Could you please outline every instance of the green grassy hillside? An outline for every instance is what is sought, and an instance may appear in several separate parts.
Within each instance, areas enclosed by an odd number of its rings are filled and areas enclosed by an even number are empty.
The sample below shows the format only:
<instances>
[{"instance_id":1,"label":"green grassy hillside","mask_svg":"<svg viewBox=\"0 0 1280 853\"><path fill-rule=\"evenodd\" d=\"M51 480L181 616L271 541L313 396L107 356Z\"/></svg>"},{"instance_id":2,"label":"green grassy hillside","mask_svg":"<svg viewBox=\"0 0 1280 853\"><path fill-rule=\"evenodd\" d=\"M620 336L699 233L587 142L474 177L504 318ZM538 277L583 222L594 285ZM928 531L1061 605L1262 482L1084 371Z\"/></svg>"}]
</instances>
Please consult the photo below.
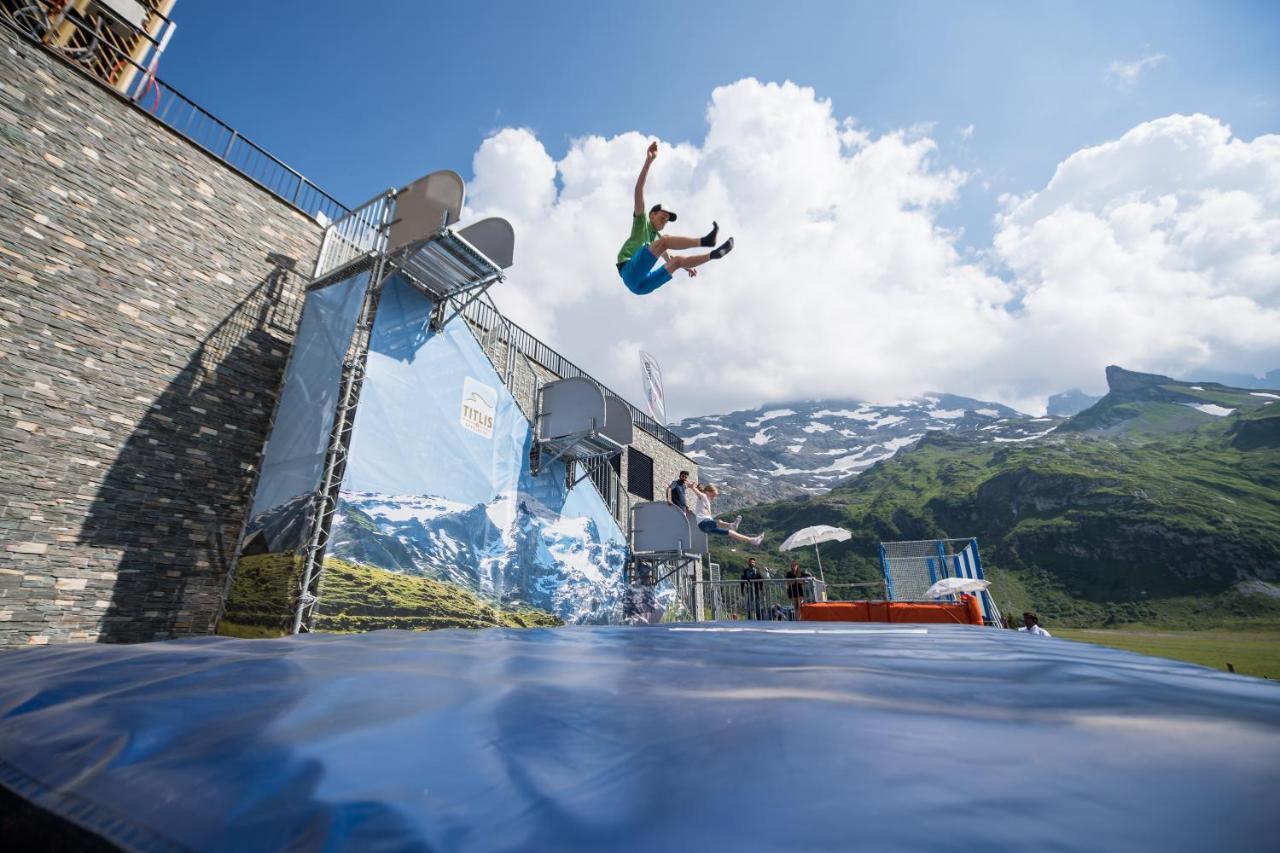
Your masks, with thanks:
<instances>
[{"instance_id":1,"label":"green grassy hillside","mask_svg":"<svg viewBox=\"0 0 1280 853\"><path fill-rule=\"evenodd\" d=\"M420 630L455 627L523 627L561 625L561 621L552 614L526 606L503 606L479 596L463 587L429 578L400 574L328 557L321 580L320 602L313 620L313 631L353 632L392 628ZM226 612L218 627L218 634L250 638L282 636L289 632L302 559L292 554L266 554L241 558Z\"/></svg>"},{"instance_id":2,"label":"green grassy hillside","mask_svg":"<svg viewBox=\"0 0 1280 853\"><path fill-rule=\"evenodd\" d=\"M1280 581L1280 406L1264 395L1206 384L1199 386L1112 369L1113 392L1045 439L1024 443L989 443L973 437L935 434L824 495L775 503L744 511L743 530L765 529L775 547L787 533L811 524L831 524L853 530L853 541L822 548L828 581L861 581L879 578L878 541L977 536L998 605L1018 611L1031 606L1055 624L1090 626L1141 623L1170 627L1206 627L1247 621L1280 624L1280 602L1266 582ZM746 553L718 545L714 556L732 569L745 563ZM1232 412L1224 417L1193 408L1205 404Z\"/></svg>"},{"instance_id":3,"label":"green grassy hillside","mask_svg":"<svg viewBox=\"0 0 1280 853\"><path fill-rule=\"evenodd\" d=\"M503 607L459 586L429 578L402 574L328 558L322 580L320 603L314 623L316 631L352 632L389 628L424 630L451 627L522 627L563 625L553 614L529 607Z\"/></svg>"}]
</instances>

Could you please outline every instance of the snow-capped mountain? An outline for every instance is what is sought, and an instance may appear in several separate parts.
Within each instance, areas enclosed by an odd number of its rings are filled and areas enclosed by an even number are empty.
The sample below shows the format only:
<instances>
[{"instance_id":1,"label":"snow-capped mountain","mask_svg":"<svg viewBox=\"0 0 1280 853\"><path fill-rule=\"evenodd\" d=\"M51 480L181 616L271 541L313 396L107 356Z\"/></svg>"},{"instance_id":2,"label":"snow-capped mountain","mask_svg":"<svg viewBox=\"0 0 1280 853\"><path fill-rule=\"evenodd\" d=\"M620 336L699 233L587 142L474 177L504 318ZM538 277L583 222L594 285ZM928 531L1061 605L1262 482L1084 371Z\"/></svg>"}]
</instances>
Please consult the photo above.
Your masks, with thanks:
<instances>
[{"instance_id":1,"label":"snow-capped mountain","mask_svg":"<svg viewBox=\"0 0 1280 853\"><path fill-rule=\"evenodd\" d=\"M934 431L968 432L995 442L1030 441L1052 431L1064 419L1057 417L1031 417L1000 404L939 393L881 404L856 401L806 401L685 419L671 428L685 440L687 454L698 462L703 480L721 485L723 496L716 505L719 512L803 494L823 492Z\"/></svg>"},{"instance_id":2,"label":"snow-capped mountain","mask_svg":"<svg viewBox=\"0 0 1280 853\"><path fill-rule=\"evenodd\" d=\"M603 536L592 518L559 516L524 496L501 496L486 504L469 505L431 496L392 496L370 493L342 492L334 520L328 553L336 558L398 572L426 576L459 585L498 601L531 605L553 613L570 625L620 622L627 588L623 578L624 543Z\"/></svg>"}]
</instances>

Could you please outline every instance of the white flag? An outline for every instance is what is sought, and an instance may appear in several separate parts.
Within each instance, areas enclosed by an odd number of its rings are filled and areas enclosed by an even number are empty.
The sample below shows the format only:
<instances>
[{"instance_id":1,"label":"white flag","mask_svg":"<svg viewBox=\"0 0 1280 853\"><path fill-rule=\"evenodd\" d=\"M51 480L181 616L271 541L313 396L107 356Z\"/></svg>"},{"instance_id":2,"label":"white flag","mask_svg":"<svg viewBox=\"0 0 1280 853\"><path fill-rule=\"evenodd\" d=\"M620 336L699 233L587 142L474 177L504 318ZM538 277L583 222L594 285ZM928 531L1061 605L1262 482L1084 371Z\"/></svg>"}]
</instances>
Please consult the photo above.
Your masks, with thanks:
<instances>
[{"instance_id":1,"label":"white flag","mask_svg":"<svg viewBox=\"0 0 1280 853\"><path fill-rule=\"evenodd\" d=\"M661 425L666 425L665 406L662 375L660 368L654 356L647 352L641 350L642 373L644 393L648 411L655 421Z\"/></svg>"}]
</instances>

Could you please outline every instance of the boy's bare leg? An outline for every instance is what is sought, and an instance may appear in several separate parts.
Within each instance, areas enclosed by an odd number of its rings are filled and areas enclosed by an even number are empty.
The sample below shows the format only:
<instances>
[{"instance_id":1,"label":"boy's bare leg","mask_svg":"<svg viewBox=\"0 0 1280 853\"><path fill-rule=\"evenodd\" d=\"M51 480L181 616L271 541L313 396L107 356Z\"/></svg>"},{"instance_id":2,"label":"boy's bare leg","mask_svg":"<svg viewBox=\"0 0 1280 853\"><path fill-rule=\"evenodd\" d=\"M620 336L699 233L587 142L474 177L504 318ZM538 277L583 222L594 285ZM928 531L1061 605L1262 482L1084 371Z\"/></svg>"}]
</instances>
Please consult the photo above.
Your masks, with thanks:
<instances>
[{"instance_id":1,"label":"boy's bare leg","mask_svg":"<svg viewBox=\"0 0 1280 853\"><path fill-rule=\"evenodd\" d=\"M648 246L655 258L670 250L678 250L698 247L702 245L699 238L684 237L671 235L659 237Z\"/></svg>"},{"instance_id":2,"label":"boy's bare leg","mask_svg":"<svg viewBox=\"0 0 1280 853\"><path fill-rule=\"evenodd\" d=\"M733 238L729 238L726 242L716 249L709 253L695 256L689 256L673 257L664 265L666 270L673 275L680 269L692 269L702 265L712 260L718 259L729 253L733 248L734 243Z\"/></svg>"},{"instance_id":3,"label":"boy's bare leg","mask_svg":"<svg viewBox=\"0 0 1280 853\"><path fill-rule=\"evenodd\" d=\"M650 244L649 248L655 258L659 258L664 253L670 250L678 250L699 247L710 247L715 245L719 229L718 223L713 222L713 228L708 234L701 238L696 238L667 235L660 236Z\"/></svg>"},{"instance_id":4,"label":"boy's bare leg","mask_svg":"<svg viewBox=\"0 0 1280 853\"><path fill-rule=\"evenodd\" d=\"M702 265L712 259L708 253L703 255L672 257L664 266L667 271L673 275L680 269L691 269Z\"/></svg>"},{"instance_id":5,"label":"boy's bare leg","mask_svg":"<svg viewBox=\"0 0 1280 853\"><path fill-rule=\"evenodd\" d=\"M716 523L718 528L727 531L729 537L733 539L755 545L759 545L763 536L753 537L747 536L740 533L735 529L737 525L717 519Z\"/></svg>"}]
</instances>

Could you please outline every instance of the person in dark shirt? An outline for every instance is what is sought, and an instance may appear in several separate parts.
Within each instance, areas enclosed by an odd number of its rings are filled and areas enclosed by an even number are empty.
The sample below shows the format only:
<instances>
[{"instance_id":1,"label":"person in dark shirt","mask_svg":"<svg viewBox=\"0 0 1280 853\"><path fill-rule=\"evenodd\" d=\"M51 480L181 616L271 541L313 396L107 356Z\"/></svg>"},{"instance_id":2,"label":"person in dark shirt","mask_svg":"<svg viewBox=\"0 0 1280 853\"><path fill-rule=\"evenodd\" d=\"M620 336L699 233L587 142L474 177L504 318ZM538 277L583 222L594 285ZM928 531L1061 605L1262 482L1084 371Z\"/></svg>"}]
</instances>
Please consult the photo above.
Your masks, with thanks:
<instances>
[{"instance_id":1,"label":"person in dark shirt","mask_svg":"<svg viewBox=\"0 0 1280 853\"><path fill-rule=\"evenodd\" d=\"M753 618L757 620L763 620L764 616L763 599L763 576L757 567L757 562L755 558L749 558L748 563L741 576L740 589L744 598L746 612Z\"/></svg>"},{"instance_id":2,"label":"person in dark shirt","mask_svg":"<svg viewBox=\"0 0 1280 853\"><path fill-rule=\"evenodd\" d=\"M667 489L666 498L667 502L676 506L687 513L689 509L687 505L687 496L686 492L690 471L680 471L677 479L670 484Z\"/></svg>"},{"instance_id":3,"label":"person in dark shirt","mask_svg":"<svg viewBox=\"0 0 1280 853\"><path fill-rule=\"evenodd\" d=\"M792 602L795 614L793 618L799 619L800 605L805 600L808 584L801 579L812 578L811 574L801 568L798 560L792 560L789 571L784 576L790 581L787 585L788 595Z\"/></svg>"}]
</instances>

